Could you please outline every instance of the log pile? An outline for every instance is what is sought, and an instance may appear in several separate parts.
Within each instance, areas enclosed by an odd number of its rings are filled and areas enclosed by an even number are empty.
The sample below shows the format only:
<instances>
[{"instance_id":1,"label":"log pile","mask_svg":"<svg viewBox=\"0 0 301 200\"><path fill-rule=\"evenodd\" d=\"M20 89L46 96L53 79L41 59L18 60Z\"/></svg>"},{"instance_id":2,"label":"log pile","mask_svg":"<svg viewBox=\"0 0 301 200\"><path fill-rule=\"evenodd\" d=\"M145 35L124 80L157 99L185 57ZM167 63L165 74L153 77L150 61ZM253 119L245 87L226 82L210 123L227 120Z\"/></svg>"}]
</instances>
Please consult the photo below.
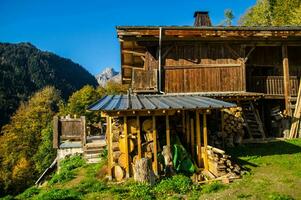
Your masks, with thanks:
<instances>
[{"instance_id":1,"label":"log pile","mask_svg":"<svg viewBox=\"0 0 301 200\"><path fill-rule=\"evenodd\" d=\"M234 107L236 108L223 109L222 112L222 121L221 123L222 127L222 131L217 132L214 134L209 134L210 139L210 143L211 145L219 148L228 147L232 147L236 144L241 144L245 133L244 128L244 120L243 116L242 109L241 107Z\"/></svg>"},{"instance_id":2,"label":"log pile","mask_svg":"<svg viewBox=\"0 0 301 200\"><path fill-rule=\"evenodd\" d=\"M130 174L134 174L135 169L134 169L136 161L139 160L138 155L138 142L137 135L138 131L136 118L127 120L128 148L126 148L126 138L124 132L123 118L112 118L112 146L113 154L112 152L113 162L112 176L118 181L119 181L125 178L127 165L127 151L128 149L129 170ZM153 136L152 119L147 119L142 122L141 132L141 136L142 144L141 142L142 157L144 157L151 161L152 161L154 157L153 153L154 151L153 140L154 140ZM164 166L159 165L160 168Z\"/></svg>"},{"instance_id":3,"label":"log pile","mask_svg":"<svg viewBox=\"0 0 301 200\"><path fill-rule=\"evenodd\" d=\"M207 150L208 154L209 170L215 177L220 177L237 178L241 176L244 172L239 165L235 164L230 160L231 158L231 156L225 154L225 151L209 146L208 146Z\"/></svg>"}]
</instances>

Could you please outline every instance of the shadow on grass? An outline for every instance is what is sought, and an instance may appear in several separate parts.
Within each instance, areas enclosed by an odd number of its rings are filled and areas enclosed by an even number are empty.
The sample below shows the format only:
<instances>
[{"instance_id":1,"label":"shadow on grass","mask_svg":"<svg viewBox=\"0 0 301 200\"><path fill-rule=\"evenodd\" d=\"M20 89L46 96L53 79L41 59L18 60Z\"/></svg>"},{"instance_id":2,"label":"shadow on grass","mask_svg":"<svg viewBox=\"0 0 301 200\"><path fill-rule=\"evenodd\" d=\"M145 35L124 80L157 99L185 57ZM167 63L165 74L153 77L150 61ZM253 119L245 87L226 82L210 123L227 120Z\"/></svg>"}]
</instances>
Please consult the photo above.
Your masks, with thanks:
<instances>
[{"instance_id":1,"label":"shadow on grass","mask_svg":"<svg viewBox=\"0 0 301 200\"><path fill-rule=\"evenodd\" d=\"M258 166L254 163L249 162L245 159L241 159L241 158L252 157L257 157L268 156L277 155L292 154L301 153L301 140L299 140L296 144L292 144L295 142L281 141L277 141L268 143L254 144L249 144L227 149L227 153L231 155L234 160L239 164L243 166L249 165L254 167Z\"/></svg>"}]
</instances>

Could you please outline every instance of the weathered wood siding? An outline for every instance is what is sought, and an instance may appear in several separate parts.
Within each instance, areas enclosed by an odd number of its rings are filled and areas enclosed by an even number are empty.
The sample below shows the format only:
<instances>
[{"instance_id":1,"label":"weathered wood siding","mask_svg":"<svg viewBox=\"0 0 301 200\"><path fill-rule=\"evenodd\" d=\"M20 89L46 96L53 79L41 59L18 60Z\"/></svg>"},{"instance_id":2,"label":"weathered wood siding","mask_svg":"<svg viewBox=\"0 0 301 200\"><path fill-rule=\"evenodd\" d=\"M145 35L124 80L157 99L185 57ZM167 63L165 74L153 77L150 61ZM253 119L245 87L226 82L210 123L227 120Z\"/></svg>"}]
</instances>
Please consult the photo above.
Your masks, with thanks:
<instances>
[{"instance_id":1,"label":"weathered wood siding","mask_svg":"<svg viewBox=\"0 0 301 200\"><path fill-rule=\"evenodd\" d=\"M164 61L164 91L168 93L192 92L196 92L243 91L244 87L244 71L241 58L244 54L240 45L232 46L234 45L214 44L207 45L201 44L193 44L189 45L177 45L169 52Z\"/></svg>"}]
</instances>

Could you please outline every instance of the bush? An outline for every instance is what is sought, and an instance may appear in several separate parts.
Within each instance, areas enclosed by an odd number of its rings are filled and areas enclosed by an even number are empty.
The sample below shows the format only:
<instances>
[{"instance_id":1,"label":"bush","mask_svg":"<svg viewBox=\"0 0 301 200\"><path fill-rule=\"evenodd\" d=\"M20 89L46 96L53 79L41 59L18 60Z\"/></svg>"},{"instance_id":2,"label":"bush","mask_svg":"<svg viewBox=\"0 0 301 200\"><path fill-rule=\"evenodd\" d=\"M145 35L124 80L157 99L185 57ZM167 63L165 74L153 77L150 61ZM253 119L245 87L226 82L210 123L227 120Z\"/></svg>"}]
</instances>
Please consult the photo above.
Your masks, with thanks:
<instances>
[{"instance_id":1,"label":"bush","mask_svg":"<svg viewBox=\"0 0 301 200\"><path fill-rule=\"evenodd\" d=\"M217 182L212 182L214 183L207 184L201 187L202 191L200 192L205 193L211 193L216 192L220 190L225 188L226 187L222 184Z\"/></svg>"},{"instance_id":2,"label":"bush","mask_svg":"<svg viewBox=\"0 0 301 200\"><path fill-rule=\"evenodd\" d=\"M36 200L80 200L81 198L81 194L74 190L68 189L52 189L52 190L41 193L33 199Z\"/></svg>"},{"instance_id":3,"label":"bush","mask_svg":"<svg viewBox=\"0 0 301 200\"><path fill-rule=\"evenodd\" d=\"M39 194L40 193L40 189L34 186L32 187L31 187L27 189L22 193L16 197L16 199L25 200L26 200L35 196Z\"/></svg>"},{"instance_id":4,"label":"bush","mask_svg":"<svg viewBox=\"0 0 301 200\"><path fill-rule=\"evenodd\" d=\"M163 180L158 184L156 186L154 190L157 194L170 194L177 193L184 194L188 192L191 188L192 184L192 182L189 177L187 177L183 175L176 175L171 178Z\"/></svg>"}]
</instances>

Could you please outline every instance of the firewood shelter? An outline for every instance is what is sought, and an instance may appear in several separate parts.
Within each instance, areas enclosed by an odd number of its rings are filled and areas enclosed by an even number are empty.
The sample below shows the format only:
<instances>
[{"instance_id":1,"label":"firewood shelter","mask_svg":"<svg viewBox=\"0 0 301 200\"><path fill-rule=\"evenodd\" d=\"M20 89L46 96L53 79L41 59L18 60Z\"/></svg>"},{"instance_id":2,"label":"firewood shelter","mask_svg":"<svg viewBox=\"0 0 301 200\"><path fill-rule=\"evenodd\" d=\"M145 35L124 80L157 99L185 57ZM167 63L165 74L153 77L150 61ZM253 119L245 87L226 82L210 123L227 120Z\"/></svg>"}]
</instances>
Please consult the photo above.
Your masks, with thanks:
<instances>
[{"instance_id":1,"label":"firewood shelter","mask_svg":"<svg viewBox=\"0 0 301 200\"><path fill-rule=\"evenodd\" d=\"M110 179L120 180L133 176L133 166L136 160L146 157L152 161L152 168L157 177L164 171L163 166L158 158L164 146L172 146L174 139L178 137L198 169L209 170L207 153L208 143L207 134L208 130L207 121L207 116L213 112L220 112L222 109L236 107L236 104L202 96L197 94L184 95L127 94L125 95L111 95L105 96L88 108L91 111L101 111L101 115L106 118L107 127L106 134L108 149L108 175Z\"/></svg>"}]
</instances>

